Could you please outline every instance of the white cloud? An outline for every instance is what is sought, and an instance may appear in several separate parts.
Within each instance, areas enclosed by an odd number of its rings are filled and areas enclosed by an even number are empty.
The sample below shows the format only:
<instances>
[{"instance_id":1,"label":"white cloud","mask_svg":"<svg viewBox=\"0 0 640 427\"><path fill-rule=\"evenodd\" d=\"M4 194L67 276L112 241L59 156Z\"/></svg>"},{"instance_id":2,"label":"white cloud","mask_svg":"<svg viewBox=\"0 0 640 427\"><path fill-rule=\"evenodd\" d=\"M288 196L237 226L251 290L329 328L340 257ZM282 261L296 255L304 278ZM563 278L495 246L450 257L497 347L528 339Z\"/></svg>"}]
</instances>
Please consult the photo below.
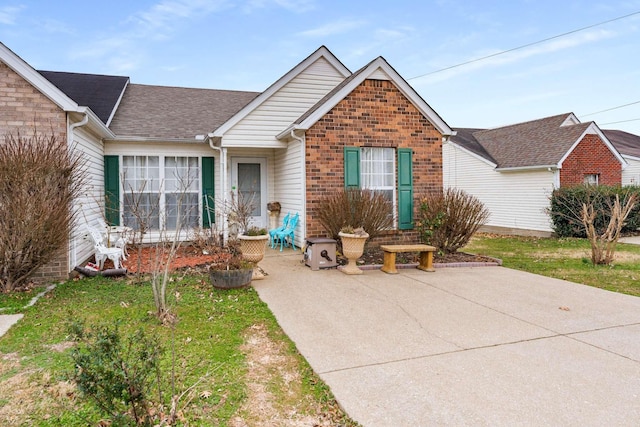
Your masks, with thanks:
<instances>
[{"instance_id":1,"label":"white cloud","mask_svg":"<svg viewBox=\"0 0 640 427\"><path fill-rule=\"evenodd\" d=\"M263 9L274 6L293 12L306 12L315 9L315 4L313 0L250 0L243 6L243 11L246 13L251 13L258 9Z\"/></svg>"},{"instance_id":2,"label":"white cloud","mask_svg":"<svg viewBox=\"0 0 640 427\"><path fill-rule=\"evenodd\" d=\"M177 25L187 20L208 15L213 12L226 8L228 3L226 0L213 1L209 0L162 0L147 10L134 15L129 19L137 26L132 30L136 36L141 37L163 38L169 35Z\"/></svg>"},{"instance_id":3,"label":"white cloud","mask_svg":"<svg viewBox=\"0 0 640 427\"><path fill-rule=\"evenodd\" d=\"M472 56L479 59L469 59L467 64L464 60L460 62L460 66L455 65L450 69L436 72L422 78L423 83L431 83L440 82L462 74L466 74L489 67L496 67L514 63L536 56L544 55L581 46L617 36L616 32L601 29L577 33L520 49L506 52L502 50L495 49L491 50L484 50Z\"/></svg>"},{"instance_id":4,"label":"white cloud","mask_svg":"<svg viewBox=\"0 0 640 427\"><path fill-rule=\"evenodd\" d=\"M4 6L0 8L0 24L9 25L15 25L19 14L24 8L24 6Z\"/></svg>"},{"instance_id":5,"label":"white cloud","mask_svg":"<svg viewBox=\"0 0 640 427\"><path fill-rule=\"evenodd\" d=\"M339 20L341 21L336 21L311 29L297 33L301 36L319 38L326 37L339 34L343 34L361 27L366 23L364 21L356 20Z\"/></svg>"}]
</instances>

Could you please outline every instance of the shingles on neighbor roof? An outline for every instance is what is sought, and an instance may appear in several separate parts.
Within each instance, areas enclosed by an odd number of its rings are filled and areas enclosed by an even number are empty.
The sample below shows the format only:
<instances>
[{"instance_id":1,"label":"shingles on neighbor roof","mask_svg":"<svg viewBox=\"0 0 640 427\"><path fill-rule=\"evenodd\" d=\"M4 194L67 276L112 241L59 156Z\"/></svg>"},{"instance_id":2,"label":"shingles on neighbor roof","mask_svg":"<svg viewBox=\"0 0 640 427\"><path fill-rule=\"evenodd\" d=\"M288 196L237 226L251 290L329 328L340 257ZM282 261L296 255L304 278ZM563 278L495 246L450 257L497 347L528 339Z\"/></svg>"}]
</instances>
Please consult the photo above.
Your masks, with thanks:
<instances>
[{"instance_id":1,"label":"shingles on neighbor roof","mask_svg":"<svg viewBox=\"0 0 640 427\"><path fill-rule=\"evenodd\" d=\"M107 125L130 78L123 76L118 76L87 74L63 72L45 71L37 71L80 106L85 106L90 108L98 117L103 123Z\"/></svg>"},{"instance_id":2,"label":"shingles on neighbor roof","mask_svg":"<svg viewBox=\"0 0 640 427\"><path fill-rule=\"evenodd\" d=\"M621 154L638 158L640 158L640 136L619 130L603 130L603 132L607 138Z\"/></svg>"},{"instance_id":3,"label":"shingles on neighbor roof","mask_svg":"<svg viewBox=\"0 0 640 427\"><path fill-rule=\"evenodd\" d=\"M194 140L196 135L204 135L216 129L256 97L260 93L252 92L156 86L129 84L110 127L118 137Z\"/></svg>"},{"instance_id":4,"label":"shingles on neighbor roof","mask_svg":"<svg viewBox=\"0 0 640 427\"><path fill-rule=\"evenodd\" d=\"M570 113L559 115L536 120L493 129L462 132L460 136L452 136L451 141L467 148L497 164L497 168L514 168L557 165L563 157L591 124L591 122L561 126L570 115ZM485 156L479 148L485 149Z\"/></svg>"}]
</instances>

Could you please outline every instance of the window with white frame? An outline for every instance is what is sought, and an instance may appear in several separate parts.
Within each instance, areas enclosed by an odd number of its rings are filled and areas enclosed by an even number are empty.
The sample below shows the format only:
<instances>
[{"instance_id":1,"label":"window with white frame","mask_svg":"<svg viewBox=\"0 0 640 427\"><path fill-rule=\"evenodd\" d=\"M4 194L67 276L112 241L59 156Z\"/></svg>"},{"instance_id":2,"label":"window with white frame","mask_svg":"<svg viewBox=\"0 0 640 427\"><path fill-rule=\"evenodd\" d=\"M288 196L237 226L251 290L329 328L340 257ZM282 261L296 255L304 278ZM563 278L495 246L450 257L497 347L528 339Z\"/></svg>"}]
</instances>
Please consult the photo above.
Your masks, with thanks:
<instances>
[{"instance_id":1,"label":"window with white frame","mask_svg":"<svg viewBox=\"0 0 640 427\"><path fill-rule=\"evenodd\" d=\"M360 149L360 165L361 187L382 193L391 204L392 208L391 215L395 210L395 150L392 148L364 147Z\"/></svg>"},{"instance_id":2,"label":"window with white frame","mask_svg":"<svg viewBox=\"0 0 640 427\"><path fill-rule=\"evenodd\" d=\"M584 177L584 183L587 185L596 185L596 187L599 183L599 174L585 174Z\"/></svg>"},{"instance_id":3,"label":"window with white frame","mask_svg":"<svg viewBox=\"0 0 640 427\"><path fill-rule=\"evenodd\" d=\"M181 222L181 228L194 228L198 226L199 216L199 178L198 157L165 157L164 173L165 203L165 227L172 230L177 228L179 218Z\"/></svg>"},{"instance_id":4,"label":"window with white frame","mask_svg":"<svg viewBox=\"0 0 640 427\"><path fill-rule=\"evenodd\" d=\"M158 230L162 228L172 230L177 228L178 221L181 221L181 227L197 227L199 219L199 183L200 170L197 157L159 156L123 156L122 166L124 200L123 213L124 224L139 230L142 223L149 230Z\"/></svg>"}]
</instances>

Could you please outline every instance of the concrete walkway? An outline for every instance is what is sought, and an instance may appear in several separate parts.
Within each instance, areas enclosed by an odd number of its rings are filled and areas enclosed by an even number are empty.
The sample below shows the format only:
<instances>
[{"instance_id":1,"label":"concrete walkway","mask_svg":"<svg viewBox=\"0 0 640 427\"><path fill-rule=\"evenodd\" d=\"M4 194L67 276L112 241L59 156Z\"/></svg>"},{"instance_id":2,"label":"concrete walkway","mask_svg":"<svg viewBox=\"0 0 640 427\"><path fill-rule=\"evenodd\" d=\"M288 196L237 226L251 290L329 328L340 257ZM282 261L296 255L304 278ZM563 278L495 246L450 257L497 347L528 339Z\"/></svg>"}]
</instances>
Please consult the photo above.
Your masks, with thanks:
<instances>
[{"instance_id":1,"label":"concrete walkway","mask_svg":"<svg viewBox=\"0 0 640 427\"><path fill-rule=\"evenodd\" d=\"M0 314L0 338L16 323L23 317L23 314L14 314L10 315L4 314Z\"/></svg>"},{"instance_id":2,"label":"concrete walkway","mask_svg":"<svg viewBox=\"0 0 640 427\"><path fill-rule=\"evenodd\" d=\"M499 267L440 269L430 274L412 268L391 276L379 271L367 271L361 276L348 276L336 270L312 271L300 263L300 251L281 254L271 250L260 264L269 275L265 280L252 282L261 298L267 303L282 327L314 369L330 387L339 402L350 416L365 426L500 425L624 426L638 425L640 418L640 298L624 295Z\"/></svg>"}]
</instances>

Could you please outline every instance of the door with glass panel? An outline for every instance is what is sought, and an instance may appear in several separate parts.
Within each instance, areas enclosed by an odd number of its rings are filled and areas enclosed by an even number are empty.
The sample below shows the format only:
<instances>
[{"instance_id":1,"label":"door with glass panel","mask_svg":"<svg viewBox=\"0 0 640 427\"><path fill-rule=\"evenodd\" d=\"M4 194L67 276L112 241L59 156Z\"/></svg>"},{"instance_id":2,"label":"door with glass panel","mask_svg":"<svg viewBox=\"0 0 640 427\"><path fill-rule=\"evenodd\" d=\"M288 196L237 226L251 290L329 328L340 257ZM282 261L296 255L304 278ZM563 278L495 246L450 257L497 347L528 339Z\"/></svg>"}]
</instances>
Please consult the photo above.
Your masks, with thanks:
<instances>
[{"instance_id":1,"label":"door with glass panel","mask_svg":"<svg viewBox=\"0 0 640 427\"><path fill-rule=\"evenodd\" d=\"M267 227L266 198L267 191L266 182L266 159L260 158L236 157L231 157L231 186L232 192L237 202L244 204L249 204L251 208L250 225L260 227Z\"/></svg>"}]
</instances>

